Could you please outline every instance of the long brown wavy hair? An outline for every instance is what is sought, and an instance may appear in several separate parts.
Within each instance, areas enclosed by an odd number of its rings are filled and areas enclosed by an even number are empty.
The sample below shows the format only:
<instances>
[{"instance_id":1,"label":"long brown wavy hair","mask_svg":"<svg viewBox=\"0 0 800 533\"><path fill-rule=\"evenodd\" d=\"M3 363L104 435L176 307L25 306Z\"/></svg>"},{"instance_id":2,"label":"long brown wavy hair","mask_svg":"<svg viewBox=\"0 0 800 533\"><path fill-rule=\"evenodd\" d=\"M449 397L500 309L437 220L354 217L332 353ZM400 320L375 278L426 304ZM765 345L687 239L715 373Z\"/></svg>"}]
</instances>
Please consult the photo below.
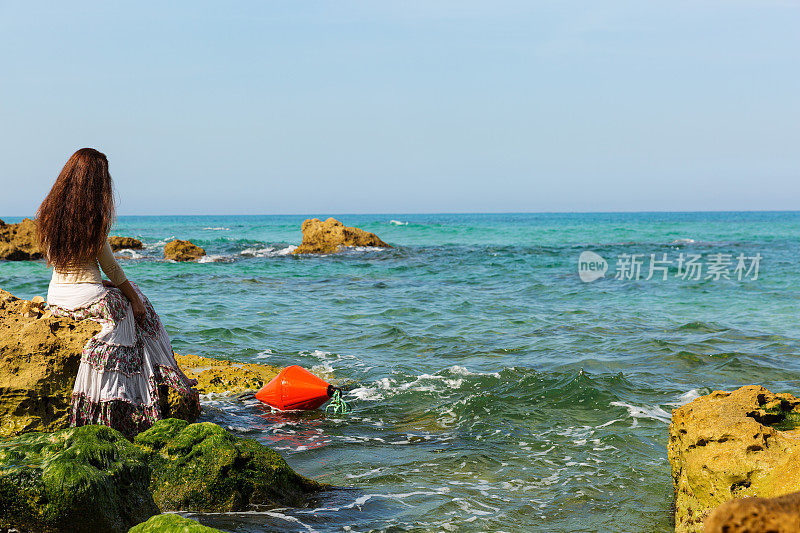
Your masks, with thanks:
<instances>
[{"instance_id":1,"label":"long brown wavy hair","mask_svg":"<svg viewBox=\"0 0 800 533\"><path fill-rule=\"evenodd\" d=\"M66 163L49 193L37 211L39 242L46 255L48 263L59 270L87 263L95 258L103 245L115 218L115 207L112 181L109 173L107 156L93 148L82 148L75 152Z\"/></svg>"}]
</instances>

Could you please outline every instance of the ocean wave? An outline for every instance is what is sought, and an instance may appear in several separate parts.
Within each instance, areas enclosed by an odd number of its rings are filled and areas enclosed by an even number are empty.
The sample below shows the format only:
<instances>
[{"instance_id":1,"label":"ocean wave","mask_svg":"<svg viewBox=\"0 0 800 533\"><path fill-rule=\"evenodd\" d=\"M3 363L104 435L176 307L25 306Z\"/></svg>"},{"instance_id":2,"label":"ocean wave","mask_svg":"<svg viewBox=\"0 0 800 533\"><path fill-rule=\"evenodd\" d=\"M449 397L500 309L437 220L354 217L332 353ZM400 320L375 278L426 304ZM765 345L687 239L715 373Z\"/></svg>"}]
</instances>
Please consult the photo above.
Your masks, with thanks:
<instances>
[{"instance_id":1,"label":"ocean wave","mask_svg":"<svg viewBox=\"0 0 800 533\"><path fill-rule=\"evenodd\" d=\"M198 263L206 263L227 262L231 262L235 259L233 257L224 255L219 255L209 254L211 255L206 255L202 257L198 261Z\"/></svg>"},{"instance_id":2,"label":"ocean wave","mask_svg":"<svg viewBox=\"0 0 800 533\"><path fill-rule=\"evenodd\" d=\"M678 238L669 243L673 245L686 244L693 244L697 242L693 239L689 238Z\"/></svg>"},{"instance_id":3,"label":"ocean wave","mask_svg":"<svg viewBox=\"0 0 800 533\"><path fill-rule=\"evenodd\" d=\"M136 250L125 248L127 249L122 249L114 252L115 256L120 257L124 257L127 259L140 259L144 257L144 255Z\"/></svg>"},{"instance_id":4,"label":"ocean wave","mask_svg":"<svg viewBox=\"0 0 800 533\"><path fill-rule=\"evenodd\" d=\"M622 407L627 409L630 417L634 418L633 427L638 426L638 419L650 419L665 423L669 423L671 419L671 415L658 405L652 406L638 406L619 401L614 401L609 404L612 406Z\"/></svg>"},{"instance_id":5,"label":"ocean wave","mask_svg":"<svg viewBox=\"0 0 800 533\"><path fill-rule=\"evenodd\" d=\"M255 357L255 359L267 359L271 357L274 353L274 351L270 349L265 349L258 353Z\"/></svg>"},{"instance_id":6,"label":"ocean wave","mask_svg":"<svg viewBox=\"0 0 800 533\"><path fill-rule=\"evenodd\" d=\"M205 227L204 230L213 231L230 231L230 228L222 227Z\"/></svg>"},{"instance_id":7,"label":"ocean wave","mask_svg":"<svg viewBox=\"0 0 800 533\"><path fill-rule=\"evenodd\" d=\"M407 221L405 222L397 220L390 220L388 224L400 226L405 226L409 224Z\"/></svg>"},{"instance_id":8,"label":"ocean wave","mask_svg":"<svg viewBox=\"0 0 800 533\"><path fill-rule=\"evenodd\" d=\"M168 243L176 239L174 235L149 244L145 243L144 245L144 249L162 248Z\"/></svg>"}]
</instances>

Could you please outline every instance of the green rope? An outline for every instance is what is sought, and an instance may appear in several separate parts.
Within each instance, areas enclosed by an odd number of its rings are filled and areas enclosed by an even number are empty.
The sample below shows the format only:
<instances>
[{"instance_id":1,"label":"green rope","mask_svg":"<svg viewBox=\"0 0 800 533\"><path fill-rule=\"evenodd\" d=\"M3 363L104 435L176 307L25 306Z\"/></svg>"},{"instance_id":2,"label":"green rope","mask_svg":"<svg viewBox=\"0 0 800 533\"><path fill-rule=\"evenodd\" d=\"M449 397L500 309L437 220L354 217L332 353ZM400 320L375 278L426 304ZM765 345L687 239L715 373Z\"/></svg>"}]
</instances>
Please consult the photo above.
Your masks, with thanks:
<instances>
[{"instance_id":1,"label":"green rope","mask_svg":"<svg viewBox=\"0 0 800 533\"><path fill-rule=\"evenodd\" d=\"M350 408L348 404L342 399L341 395L341 391L339 389L335 389L330 401L325 409L326 414L330 412L332 414L346 414L350 412Z\"/></svg>"}]
</instances>

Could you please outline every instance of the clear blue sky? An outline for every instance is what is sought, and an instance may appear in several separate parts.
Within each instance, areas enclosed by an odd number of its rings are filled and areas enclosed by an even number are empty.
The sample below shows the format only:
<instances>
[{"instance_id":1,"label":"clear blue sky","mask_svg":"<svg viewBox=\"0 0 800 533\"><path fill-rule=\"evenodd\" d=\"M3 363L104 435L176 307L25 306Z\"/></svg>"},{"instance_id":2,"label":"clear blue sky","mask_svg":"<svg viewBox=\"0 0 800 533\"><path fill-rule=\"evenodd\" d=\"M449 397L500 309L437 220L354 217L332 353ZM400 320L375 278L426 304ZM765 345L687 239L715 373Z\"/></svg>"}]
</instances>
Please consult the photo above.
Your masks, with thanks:
<instances>
[{"instance_id":1,"label":"clear blue sky","mask_svg":"<svg viewBox=\"0 0 800 533\"><path fill-rule=\"evenodd\" d=\"M97 2L0 2L0 216L33 214L69 155L80 146L96 147L108 154L118 193L120 214L213 214L550 211L731 210L800 209L800 3L765 1L471 1Z\"/></svg>"}]
</instances>

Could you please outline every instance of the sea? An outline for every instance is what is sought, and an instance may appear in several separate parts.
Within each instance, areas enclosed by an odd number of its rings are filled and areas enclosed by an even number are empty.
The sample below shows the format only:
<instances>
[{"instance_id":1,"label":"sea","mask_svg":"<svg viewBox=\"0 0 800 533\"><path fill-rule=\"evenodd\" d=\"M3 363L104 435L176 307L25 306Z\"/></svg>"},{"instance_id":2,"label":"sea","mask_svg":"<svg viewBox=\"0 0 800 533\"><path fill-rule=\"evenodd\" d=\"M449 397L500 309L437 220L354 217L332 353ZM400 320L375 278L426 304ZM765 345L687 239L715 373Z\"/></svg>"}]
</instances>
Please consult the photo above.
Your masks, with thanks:
<instances>
[{"instance_id":1,"label":"sea","mask_svg":"<svg viewBox=\"0 0 800 533\"><path fill-rule=\"evenodd\" d=\"M671 532L673 492L666 447L671 410L711 391L758 383L775 392L800 392L800 333L797 319L800 302L800 212L715 212L696 213L320 215L376 233L393 248L353 248L334 255L291 255L301 240L300 224L310 216L121 216L112 234L142 239L145 250L121 252L121 265L155 305L177 352L280 366L300 364L343 388L350 413L277 413L248 395L204 396L202 418L278 450L298 473L334 486L296 507L236 513L189 515L205 524L235 532L432 531ZM0 262L0 287L25 298L46 294L50 274L43 262ZM209 253L200 263L176 263L163 260L164 243L176 238L190 239Z\"/></svg>"}]
</instances>

